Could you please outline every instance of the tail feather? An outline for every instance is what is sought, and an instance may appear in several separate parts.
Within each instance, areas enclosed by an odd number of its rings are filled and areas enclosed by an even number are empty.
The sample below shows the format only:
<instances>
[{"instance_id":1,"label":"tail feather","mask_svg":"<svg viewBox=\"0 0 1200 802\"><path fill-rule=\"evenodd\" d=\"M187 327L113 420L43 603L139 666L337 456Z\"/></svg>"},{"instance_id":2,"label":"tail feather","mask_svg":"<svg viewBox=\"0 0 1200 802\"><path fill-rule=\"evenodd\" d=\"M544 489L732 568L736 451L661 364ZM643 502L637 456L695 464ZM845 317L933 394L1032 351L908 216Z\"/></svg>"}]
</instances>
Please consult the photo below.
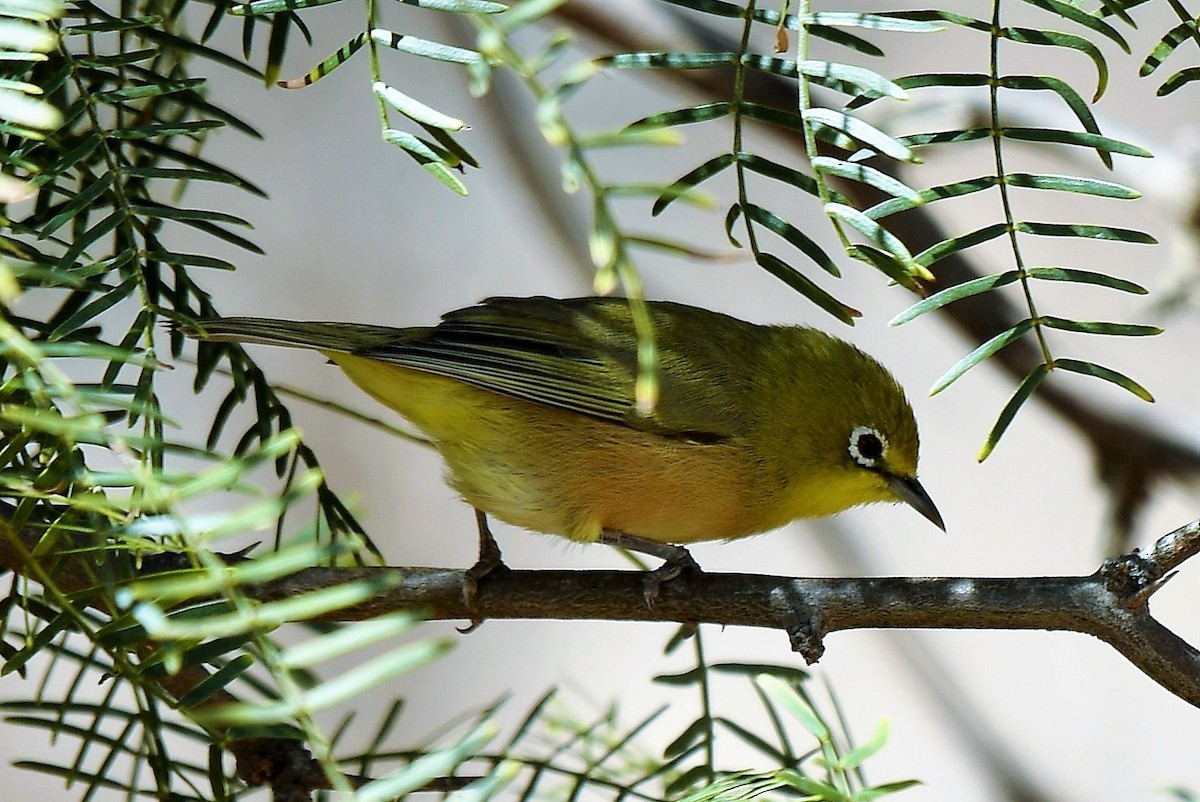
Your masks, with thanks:
<instances>
[{"instance_id":1,"label":"tail feather","mask_svg":"<svg viewBox=\"0 0 1200 802\"><path fill-rule=\"evenodd\" d=\"M181 327L185 334L196 339L225 342L245 342L337 352L352 352L402 341L411 336L411 330L388 327L335 322L301 321L246 317L198 319L194 325Z\"/></svg>"}]
</instances>

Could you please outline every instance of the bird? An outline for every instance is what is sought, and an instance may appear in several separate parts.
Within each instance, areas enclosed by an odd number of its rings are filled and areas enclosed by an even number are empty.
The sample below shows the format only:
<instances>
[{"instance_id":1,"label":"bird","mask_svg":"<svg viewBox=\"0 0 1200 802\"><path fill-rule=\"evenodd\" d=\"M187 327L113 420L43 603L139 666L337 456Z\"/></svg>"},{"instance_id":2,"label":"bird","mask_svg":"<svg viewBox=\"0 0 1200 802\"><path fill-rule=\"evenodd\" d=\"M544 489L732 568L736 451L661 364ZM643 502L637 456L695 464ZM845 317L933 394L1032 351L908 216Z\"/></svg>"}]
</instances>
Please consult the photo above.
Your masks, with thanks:
<instances>
[{"instance_id":1,"label":"bird","mask_svg":"<svg viewBox=\"0 0 1200 802\"><path fill-rule=\"evenodd\" d=\"M476 510L481 557L468 573L468 596L473 597L478 581L504 563L488 525L488 515L524 529L585 543L602 542L661 558L664 565L646 575L645 594L651 604L663 583L698 567L685 545L703 541L737 539L777 529L794 520L830 516L854 506L879 502L906 503L944 532L945 522L917 477L919 438L914 413L899 382L877 361L849 343L809 326L755 324L711 310L665 301L644 301L657 356L650 368L658 390L652 404L639 403L638 381L647 371L637 355L646 341L627 299L616 297L549 298L495 297L444 314L437 326L405 327L247 317L203 318L182 325L185 334L205 341L258 343L317 350L340 368L353 383L424 432L446 462L448 484Z\"/></svg>"}]
</instances>

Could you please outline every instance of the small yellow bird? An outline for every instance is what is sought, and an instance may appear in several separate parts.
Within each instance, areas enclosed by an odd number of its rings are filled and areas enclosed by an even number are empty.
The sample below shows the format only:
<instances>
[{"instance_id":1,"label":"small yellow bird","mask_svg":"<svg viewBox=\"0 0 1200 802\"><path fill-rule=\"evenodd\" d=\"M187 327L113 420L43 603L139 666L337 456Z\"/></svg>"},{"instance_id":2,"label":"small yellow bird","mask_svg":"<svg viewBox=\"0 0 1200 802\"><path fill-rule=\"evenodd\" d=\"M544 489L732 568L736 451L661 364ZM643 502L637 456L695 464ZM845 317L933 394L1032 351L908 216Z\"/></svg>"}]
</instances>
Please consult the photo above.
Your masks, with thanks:
<instances>
[{"instance_id":1,"label":"small yellow bird","mask_svg":"<svg viewBox=\"0 0 1200 802\"><path fill-rule=\"evenodd\" d=\"M629 305L623 298L494 298L444 315L438 326L401 328L341 323L242 318L204 319L187 333L206 340L253 342L318 350L338 365L356 385L409 420L430 438L447 463L449 483L478 511L482 555L471 577L478 578L502 563L486 526L485 513L525 529L564 536L576 542L606 542L667 559L648 581L648 598L666 580L695 565L682 543L743 537L775 529L795 519L827 516L860 504L904 501L944 530L941 515L917 479L918 434L913 412L899 384L878 362L847 343L812 328L758 325L708 310L667 302L648 302L658 356L659 398L648 415L634 405L638 342Z\"/></svg>"}]
</instances>

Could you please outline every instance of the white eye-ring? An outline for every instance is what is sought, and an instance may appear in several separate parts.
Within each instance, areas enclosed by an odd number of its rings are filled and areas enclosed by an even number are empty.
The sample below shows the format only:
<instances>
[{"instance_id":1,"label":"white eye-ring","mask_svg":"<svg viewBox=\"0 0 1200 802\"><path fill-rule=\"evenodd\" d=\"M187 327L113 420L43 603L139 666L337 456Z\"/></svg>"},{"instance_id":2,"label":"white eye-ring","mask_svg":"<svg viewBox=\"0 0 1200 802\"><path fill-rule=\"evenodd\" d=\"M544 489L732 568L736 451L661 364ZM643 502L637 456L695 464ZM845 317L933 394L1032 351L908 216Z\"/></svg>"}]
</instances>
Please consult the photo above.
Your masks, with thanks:
<instances>
[{"instance_id":1,"label":"white eye-ring","mask_svg":"<svg viewBox=\"0 0 1200 802\"><path fill-rule=\"evenodd\" d=\"M888 442L885 436L872 427L860 425L851 432L848 448L849 454L856 463L865 468L874 468L887 452Z\"/></svg>"}]
</instances>

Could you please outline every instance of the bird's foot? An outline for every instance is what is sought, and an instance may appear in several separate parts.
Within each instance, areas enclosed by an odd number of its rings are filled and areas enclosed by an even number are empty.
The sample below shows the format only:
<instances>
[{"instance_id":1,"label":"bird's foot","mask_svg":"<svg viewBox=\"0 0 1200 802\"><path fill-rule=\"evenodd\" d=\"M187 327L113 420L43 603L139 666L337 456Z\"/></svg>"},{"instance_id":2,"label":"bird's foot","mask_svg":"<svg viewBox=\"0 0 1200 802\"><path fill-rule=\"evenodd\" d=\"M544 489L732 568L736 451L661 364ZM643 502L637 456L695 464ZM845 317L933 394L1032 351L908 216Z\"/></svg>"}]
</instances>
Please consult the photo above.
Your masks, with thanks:
<instances>
[{"instance_id":1,"label":"bird's foot","mask_svg":"<svg viewBox=\"0 0 1200 802\"><path fill-rule=\"evenodd\" d=\"M477 599L480 582L486 577L494 573L508 570L497 543L491 533L484 513L476 510L476 515L479 532L479 556L477 562L464 572L463 589L463 599L465 607L473 614L470 623L466 628L458 630L464 635L476 630L485 620L477 614Z\"/></svg>"},{"instance_id":2,"label":"bird's foot","mask_svg":"<svg viewBox=\"0 0 1200 802\"><path fill-rule=\"evenodd\" d=\"M660 567L646 573L643 585L643 594L648 606L653 607L659 596L663 585L686 573L700 573L701 569L688 550L681 546L653 541L619 532L604 531L600 537L600 542L657 557L665 561Z\"/></svg>"},{"instance_id":3,"label":"bird's foot","mask_svg":"<svg viewBox=\"0 0 1200 802\"><path fill-rule=\"evenodd\" d=\"M678 552L671 557L667 558L663 564L656 569L647 573L643 581L643 596L648 606L653 608L660 594L662 586L683 574L699 574L702 570L686 548L675 546Z\"/></svg>"}]
</instances>

